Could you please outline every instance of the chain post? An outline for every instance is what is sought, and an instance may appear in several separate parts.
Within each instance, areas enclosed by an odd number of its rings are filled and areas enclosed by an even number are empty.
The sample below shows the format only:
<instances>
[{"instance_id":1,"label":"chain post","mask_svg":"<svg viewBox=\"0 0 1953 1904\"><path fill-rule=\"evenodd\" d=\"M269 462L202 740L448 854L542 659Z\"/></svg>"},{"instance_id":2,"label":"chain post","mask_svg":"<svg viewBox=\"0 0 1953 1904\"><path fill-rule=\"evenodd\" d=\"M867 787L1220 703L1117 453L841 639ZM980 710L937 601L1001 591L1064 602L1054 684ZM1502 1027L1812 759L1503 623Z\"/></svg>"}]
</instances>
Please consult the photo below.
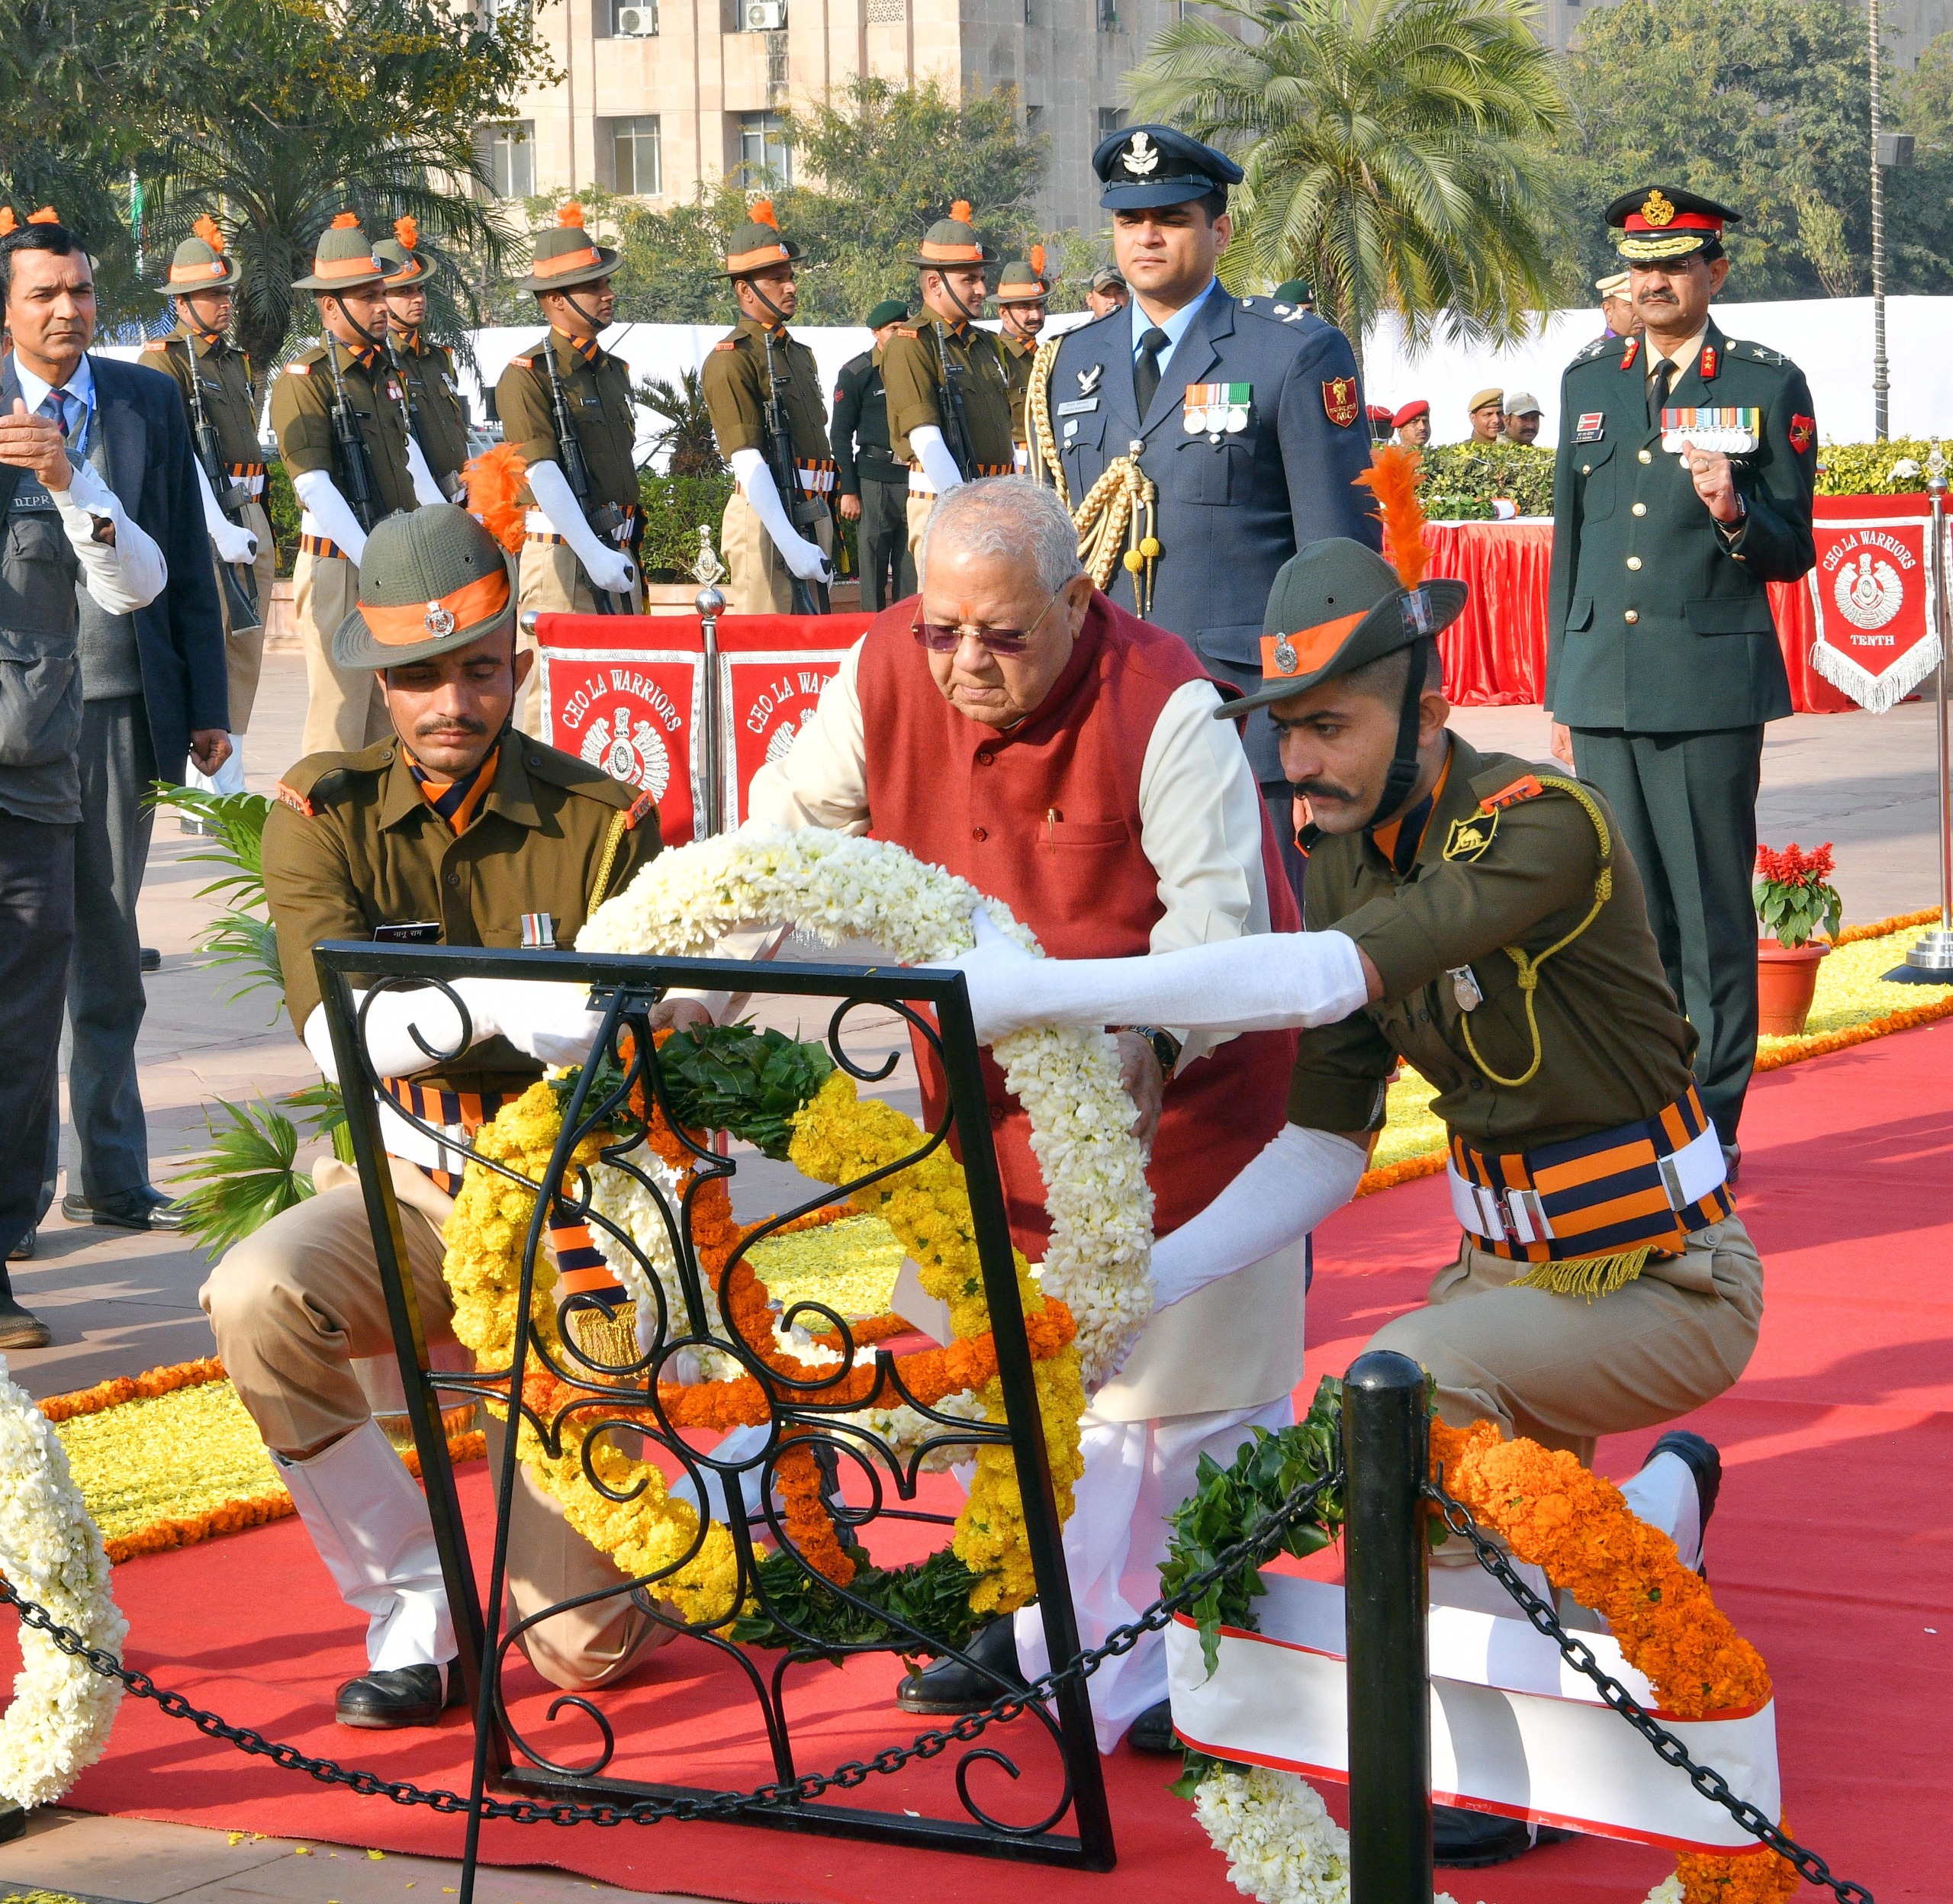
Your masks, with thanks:
<instances>
[{"instance_id":1,"label":"chain post","mask_svg":"<svg viewBox=\"0 0 1953 1904\"><path fill-rule=\"evenodd\" d=\"M1427 1576L1423 1494L1429 1459L1424 1372L1413 1359L1392 1351L1372 1351L1359 1358L1347 1375L1343 1396L1343 1462L1347 1475L1346 1597L1351 1904L1431 1904L1433 1890Z\"/></svg>"}]
</instances>

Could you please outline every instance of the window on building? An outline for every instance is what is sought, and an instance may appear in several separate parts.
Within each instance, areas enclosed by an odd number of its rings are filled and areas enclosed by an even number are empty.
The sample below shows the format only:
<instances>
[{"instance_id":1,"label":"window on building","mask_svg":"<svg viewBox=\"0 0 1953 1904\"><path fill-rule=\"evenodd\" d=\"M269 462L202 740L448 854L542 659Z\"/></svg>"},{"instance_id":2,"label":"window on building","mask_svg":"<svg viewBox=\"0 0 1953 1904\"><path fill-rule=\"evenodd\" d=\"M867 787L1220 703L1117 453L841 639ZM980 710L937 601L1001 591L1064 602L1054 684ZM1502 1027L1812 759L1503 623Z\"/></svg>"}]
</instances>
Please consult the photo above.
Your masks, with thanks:
<instances>
[{"instance_id":1,"label":"window on building","mask_svg":"<svg viewBox=\"0 0 1953 1904\"><path fill-rule=\"evenodd\" d=\"M611 145L613 189L621 195L645 196L661 195L662 190L660 119L655 115L616 119L608 122Z\"/></svg>"},{"instance_id":2,"label":"window on building","mask_svg":"<svg viewBox=\"0 0 1953 1904\"><path fill-rule=\"evenodd\" d=\"M1116 0L1097 0L1097 18L1099 29L1102 32L1112 33L1121 31L1121 22Z\"/></svg>"},{"instance_id":3,"label":"window on building","mask_svg":"<svg viewBox=\"0 0 1953 1904\"><path fill-rule=\"evenodd\" d=\"M610 35L617 37L641 37L655 36L659 32L658 0L602 0L608 12Z\"/></svg>"},{"instance_id":4,"label":"window on building","mask_svg":"<svg viewBox=\"0 0 1953 1904\"><path fill-rule=\"evenodd\" d=\"M1097 117L1099 137L1101 141L1119 130L1126 122L1127 114L1124 108L1101 108L1098 109Z\"/></svg>"},{"instance_id":5,"label":"window on building","mask_svg":"<svg viewBox=\"0 0 1953 1904\"><path fill-rule=\"evenodd\" d=\"M771 183L783 187L791 184L791 153L785 141L783 121L780 114L772 112L745 112L738 116L738 165L755 183L764 173Z\"/></svg>"},{"instance_id":6,"label":"window on building","mask_svg":"<svg viewBox=\"0 0 1953 1904\"><path fill-rule=\"evenodd\" d=\"M494 196L504 199L524 199L535 194L534 122L520 121L485 127L482 134L484 165Z\"/></svg>"}]
</instances>

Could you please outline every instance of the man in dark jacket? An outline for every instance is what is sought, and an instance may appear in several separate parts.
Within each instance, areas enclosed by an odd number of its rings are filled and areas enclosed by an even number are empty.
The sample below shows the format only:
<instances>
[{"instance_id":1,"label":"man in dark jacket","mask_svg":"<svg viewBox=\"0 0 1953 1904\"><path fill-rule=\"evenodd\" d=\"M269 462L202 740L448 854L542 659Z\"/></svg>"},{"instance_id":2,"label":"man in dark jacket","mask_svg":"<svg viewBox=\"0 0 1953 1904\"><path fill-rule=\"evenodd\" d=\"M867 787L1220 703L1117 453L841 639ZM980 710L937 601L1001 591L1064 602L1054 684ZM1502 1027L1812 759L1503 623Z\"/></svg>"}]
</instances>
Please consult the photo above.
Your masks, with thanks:
<instances>
[{"instance_id":1,"label":"man in dark jacket","mask_svg":"<svg viewBox=\"0 0 1953 1904\"><path fill-rule=\"evenodd\" d=\"M915 591L915 582L906 528L908 470L892 453L880 367L883 348L907 314L905 304L890 298L871 308L866 321L874 337L874 346L843 365L834 394L830 427L841 517L856 524L863 608L874 613Z\"/></svg>"}]
</instances>

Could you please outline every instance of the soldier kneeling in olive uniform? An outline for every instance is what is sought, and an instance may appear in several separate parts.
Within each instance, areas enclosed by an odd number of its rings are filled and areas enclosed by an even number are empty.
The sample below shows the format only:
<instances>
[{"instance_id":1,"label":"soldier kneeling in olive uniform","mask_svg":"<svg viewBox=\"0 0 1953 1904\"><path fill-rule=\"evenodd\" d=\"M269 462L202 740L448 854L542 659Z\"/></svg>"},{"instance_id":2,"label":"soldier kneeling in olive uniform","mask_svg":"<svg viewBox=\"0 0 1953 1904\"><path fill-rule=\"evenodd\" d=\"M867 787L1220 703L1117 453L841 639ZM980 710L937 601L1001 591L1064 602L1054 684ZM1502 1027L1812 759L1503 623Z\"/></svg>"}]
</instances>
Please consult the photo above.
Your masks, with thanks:
<instances>
[{"instance_id":1,"label":"soldier kneeling in olive uniform","mask_svg":"<svg viewBox=\"0 0 1953 1904\"><path fill-rule=\"evenodd\" d=\"M477 521L443 503L382 522L368 539L359 571L359 605L336 632L333 657L341 670L378 672L392 733L360 752L310 754L288 772L265 827L262 866L291 1018L330 1078L336 1075L310 952L320 941L420 938L452 947L525 944L524 915L539 915L565 943L661 847L651 797L513 729L510 709L533 656L515 650L515 606L501 550ZM223 1258L200 1294L227 1370L287 1483L309 1536L346 1602L368 1616L368 1672L339 1687L335 1709L342 1724L379 1728L433 1723L456 1690L455 1640L426 1501L372 1415L353 1362L392 1356L391 1338L362 1189L346 1166L328 1161L314 1172L320 1193L273 1219ZM591 1035L581 988L462 980L475 1042L430 1067L426 1051L454 1052L461 1026L439 991L381 993L367 1014L365 1032L417 1300L437 1364L466 1365L452 1337L441 1233L464 1160L390 1109L407 1111L459 1146L553 1061L578 1060ZM509 1588L517 1617L623 1581L616 1566L573 1533L525 1475L517 1484L509 1549ZM532 1664L560 1687L585 1688L613 1679L668 1632L619 1594L539 1623L520 1639Z\"/></svg>"}]
</instances>

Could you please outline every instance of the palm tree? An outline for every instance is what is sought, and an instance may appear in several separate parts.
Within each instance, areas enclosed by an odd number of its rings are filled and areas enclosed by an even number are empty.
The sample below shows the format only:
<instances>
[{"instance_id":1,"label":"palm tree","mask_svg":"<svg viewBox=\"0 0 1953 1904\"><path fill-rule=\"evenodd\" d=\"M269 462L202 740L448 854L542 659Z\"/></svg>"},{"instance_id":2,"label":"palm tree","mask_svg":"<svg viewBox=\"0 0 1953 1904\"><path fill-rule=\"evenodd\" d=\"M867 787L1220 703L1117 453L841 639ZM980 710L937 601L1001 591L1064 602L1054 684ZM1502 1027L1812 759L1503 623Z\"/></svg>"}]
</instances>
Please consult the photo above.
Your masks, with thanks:
<instances>
[{"instance_id":1,"label":"palm tree","mask_svg":"<svg viewBox=\"0 0 1953 1904\"><path fill-rule=\"evenodd\" d=\"M696 368L681 369L677 380L647 378L640 382L635 393L638 401L662 421L664 426L654 440L652 453L669 452L667 473L672 476L716 476L726 473L703 388L702 372Z\"/></svg>"},{"instance_id":2,"label":"palm tree","mask_svg":"<svg viewBox=\"0 0 1953 1904\"><path fill-rule=\"evenodd\" d=\"M1414 343L1442 323L1451 335L1502 339L1523 332L1530 313L1549 306L1556 285L1549 242L1556 195L1546 144L1567 114L1554 57L1533 35L1530 0L1208 0L1205 17L1189 16L1163 31L1127 83L1141 114L1175 123L1234 156L1247 175L1233 196L1238 233L1225 274L1231 285L1301 275L1314 286L1319 309L1347 332L1357 348L1382 310L1395 309Z\"/></svg>"}]
</instances>

